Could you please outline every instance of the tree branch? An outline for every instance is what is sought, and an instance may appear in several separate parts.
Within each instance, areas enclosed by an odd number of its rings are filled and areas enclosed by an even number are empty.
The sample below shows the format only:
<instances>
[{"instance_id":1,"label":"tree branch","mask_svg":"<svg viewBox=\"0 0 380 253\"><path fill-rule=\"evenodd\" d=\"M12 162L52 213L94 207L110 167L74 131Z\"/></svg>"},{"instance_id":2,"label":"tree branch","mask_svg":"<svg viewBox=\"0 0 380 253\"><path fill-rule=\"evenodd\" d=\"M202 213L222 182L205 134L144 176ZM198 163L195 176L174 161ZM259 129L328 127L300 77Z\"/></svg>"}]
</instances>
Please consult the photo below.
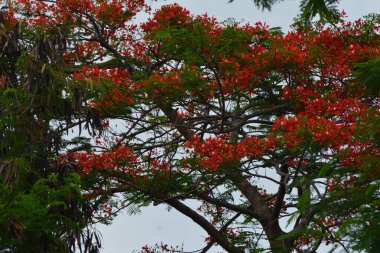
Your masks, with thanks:
<instances>
[{"instance_id":1,"label":"tree branch","mask_svg":"<svg viewBox=\"0 0 380 253\"><path fill-rule=\"evenodd\" d=\"M232 224L234 220L236 220L241 214L242 213L238 213L236 214L227 222L219 229L219 232L224 232L228 227L228 226ZM206 253L212 246L215 242L214 238L213 240L212 238L208 244L207 244L205 248L204 247L200 253Z\"/></svg>"},{"instance_id":2,"label":"tree branch","mask_svg":"<svg viewBox=\"0 0 380 253\"><path fill-rule=\"evenodd\" d=\"M255 217L256 214L250 210L246 208L236 205L220 200L206 196L205 194L200 193L196 193L197 196L204 201L215 205L224 207L236 212L257 218L258 217Z\"/></svg>"},{"instance_id":3,"label":"tree branch","mask_svg":"<svg viewBox=\"0 0 380 253\"><path fill-rule=\"evenodd\" d=\"M188 140L189 139L193 136L194 136L194 132L189 129L182 124L183 123L180 117L178 117L177 112L170 106L163 105L159 105L159 107L164 113L168 118L170 122L174 125L181 134L183 136Z\"/></svg>"},{"instance_id":4,"label":"tree branch","mask_svg":"<svg viewBox=\"0 0 380 253\"><path fill-rule=\"evenodd\" d=\"M183 214L190 218L196 223L204 229L212 238L217 243L222 247L228 252L233 253L244 253L244 250L238 248L234 246L229 242L227 238L223 236L220 232L203 217L187 206L176 199L170 199L165 202Z\"/></svg>"},{"instance_id":5,"label":"tree branch","mask_svg":"<svg viewBox=\"0 0 380 253\"><path fill-rule=\"evenodd\" d=\"M280 183L278 190L277 195L272 212L272 219L277 219L280 213L282 206L283 201L286 193L286 186L289 178L288 173L289 165L287 164L285 164L280 167L280 171L282 172Z\"/></svg>"}]
</instances>

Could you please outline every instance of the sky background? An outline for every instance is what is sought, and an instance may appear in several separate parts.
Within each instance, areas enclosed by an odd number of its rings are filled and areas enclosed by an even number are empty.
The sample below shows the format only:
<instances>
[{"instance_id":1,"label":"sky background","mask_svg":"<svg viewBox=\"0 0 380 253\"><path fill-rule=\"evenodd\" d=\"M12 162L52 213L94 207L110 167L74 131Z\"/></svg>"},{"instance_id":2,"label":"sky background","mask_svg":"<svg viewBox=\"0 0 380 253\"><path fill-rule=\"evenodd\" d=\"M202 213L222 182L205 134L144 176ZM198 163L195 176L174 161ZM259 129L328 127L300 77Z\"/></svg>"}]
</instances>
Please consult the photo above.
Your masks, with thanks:
<instances>
[{"instance_id":1,"label":"sky background","mask_svg":"<svg viewBox=\"0 0 380 253\"><path fill-rule=\"evenodd\" d=\"M122 213L114 220L112 225L106 226L102 225L97 227L103 238L103 246L102 253L127 253L139 251L143 245L151 245L162 242L173 246L178 245L182 246L186 252L190 252L200 249L205 246L204 240L206 233L188 218L180 214L175 209L168 212L166 206L160 205L160 206L141 208L142 214L129 216L126 212ZM189 0L167 1L158 0L153 6L157 8L161 5L175 2L189 9L191 13L196 14L208 13L210 16L214 16L220 20L224 20L232 17L239 21L240 20L252 23L259 21L264 22L272 27L277 26L282 27L283 31L288 31L294 17L298 14L299 8L299 0L286 0L273 6L271 12L265 11L264 12L256 8L251 0L237 0L229 4L227 0ZM348 16L348 20L355 20L369 13L380 13L380 0L342 0L338 10L345 10ZM211 252L221 252L220 248L214 248ZM193 207L198 204L192 203Z\"/></svg>"}]
</instances>

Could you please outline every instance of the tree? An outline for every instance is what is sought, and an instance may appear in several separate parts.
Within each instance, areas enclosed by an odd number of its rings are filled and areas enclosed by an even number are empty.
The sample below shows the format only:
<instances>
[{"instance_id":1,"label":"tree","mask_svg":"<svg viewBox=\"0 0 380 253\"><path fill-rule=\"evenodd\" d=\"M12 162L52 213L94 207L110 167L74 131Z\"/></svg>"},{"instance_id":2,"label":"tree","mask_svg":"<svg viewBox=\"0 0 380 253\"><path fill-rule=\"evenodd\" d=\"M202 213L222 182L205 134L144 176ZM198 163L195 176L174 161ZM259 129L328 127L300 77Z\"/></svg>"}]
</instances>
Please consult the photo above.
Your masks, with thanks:
<instances>
[{"instance_id":1,"label":"tree","mask_svg":"<svg viewBox=\"0 0 380 253\"><path fill-rule=\"evenodd\" d=\"M370 91L360 75L366 68L375 69L379 55L378 16L372 16L365 20L326 27L320 24L283 34L277 29L270 29L259 22L253 26L231 22L221 23L207 15L194 16L177 4L163 6L145 23L137 25L132 22L136 13L150 10L143 0L123 1L19 1L14 2L6 12L9 17L16 13L27 31L65 37L64 47L58 42L48 47L58 50L59 64L53 59L38 60L41 71L32 72L44 74L47 68L64 85L52 93L58 100L71 101L70 114L41 111L41 117L34 108L29 122L44 116L45 131L59 133L76 126L88 128L91 138L78 137L55 147L56 152L40 151L60 166L72 166L80 176L80 187L75 191L98 215L85 222L81 229L95 221L107 221L125 207L131 212L149 203L169 205L191 219L210 235L203 252L216 243L229 252L263 252L316 252L322 243L337 245L347 250L366 249L375 253L378 242L371 232L378 230L379 158L379 115L378 95ZM201 202L198 210L191 209L185 201L192 199ZM371 222L353 226L369 217L375 218ZM45 171L44 166L36 165L34 171ZM9 92L9 85L3 85L3 92ZM63 103L53 102L59 108L65 108ZM36 83L44 84L41 78L34 78ZM42 150L47 143L39 141ZM54 87L55 82L42 87ZM31 94L46 94L43 90ZM45 104L37 108L51 108ZM23 76L16 73L17 81Z\"/></svg>"},{"instance_id":2,"label":"tree","mask_svg":"<svg viewBox=\"0 0 380 253\"><path fill-rule=\"evenodd\" d=\"M339 13L337 8L337 4L341 1L339 0L300 0L300 20L304 23L310 23L310 21L318 15L320 20L329 21L333 21L339 19ZM259 8L263 10L268 9L266 10L271 10L272 6L277 3L285 0L253 0L254 4ZM235 0L231 0L228 2L232 2Z\"/></svg>"},{"instance_id":3,"label":"tree","mask_svg":"<svg viewBox=\"0 0 380 253\"><path fill-rule=\"evenodd\" d=\"M89 202L82 195L82 184L75 163L59 163L57 158L62 147L67 148L69 143L64 141L62 135L73 127L71 120L79 109L75 98L63 95L70 87L65 79L66 75L63 71L63 54L67 47L64 29L55 29L46 34L37 26L29 27L13 14L13 5L0 14L0 46L2 50L0 57L0 185L1 192L0 201L0 252L74 252L77 246L85 252L96 252L100 248L99 235L88 228L92 223L93 209Z\"/></svg>"}]
</instances>

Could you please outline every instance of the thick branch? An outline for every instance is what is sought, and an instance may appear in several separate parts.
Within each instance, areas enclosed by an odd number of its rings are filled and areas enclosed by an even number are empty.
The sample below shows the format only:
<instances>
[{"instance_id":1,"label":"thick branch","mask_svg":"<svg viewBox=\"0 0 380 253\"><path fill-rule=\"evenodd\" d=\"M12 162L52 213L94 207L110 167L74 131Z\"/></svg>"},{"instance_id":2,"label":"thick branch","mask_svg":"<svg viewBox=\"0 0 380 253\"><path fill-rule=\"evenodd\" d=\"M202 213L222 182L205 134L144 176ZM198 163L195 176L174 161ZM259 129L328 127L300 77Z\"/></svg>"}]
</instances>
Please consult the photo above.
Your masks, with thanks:
<instances>
[{"instance_id":1,"label":"thick branch","mask_svg":"<svg viewBox=\"0 0 380 253\"><path fill-rule=\"evenodd\" d=\"M168 118L170 122L174 125L181 134L181 135L185 137L185 139L189 139L194 135L193 131L192 131L184 125L181 118L179 117L178 116L176 111L170 106L163 105L159 105L160 108Z\"/></svg>"},{"instance_id":2,"label":"thick branch","mask_svg":"<svg viewBox=\"0 0 380 253\"><path fill-rule=\"evenodd\" d=\"M236 214L226 223L219 229L219 232L224 232L228 227L229 226L242 214L238 213ZM200 253L205 253L212 247L215 242L214 238L213 240L212 238L211 240L206 246Z\"/></svg>"},{"instance_id":3,"label":"thick branch","mask_svg":"<svg viewBox=\"0 0 380 253\"><path fill-rule=\"evenodd\" d=\"M286 239L278 240L279 237L286 233L280 227L278 219L272 219L272 211L267 204L265 200L256 187L254 186L246 179L243 176L239 175L235 172L230 177L233 182L248 200L251 204L252 210L255 214L256 219L260 222L268 238L271 248L272 252L280 253L286 253L291 252L291 248L292 240Z\"/></svg>"},{"instance_id":4,"label":"thick branch","mask_svg":"<svg viewBox=\"0 0 380 253\"><path fill-rule=\"evenodd\" d=\"M242 253L245 251L244 250L237 248L231 244L225 236L224 236L212 225L202 216L197 213L193 210L178 200L174 199L170 199L165 202L183 214L190 218L196 223L204 229L211 237L216 242L228 252L233 253Z\"/></svg>"},{"instance_id":5,"label":"thick branch","mask_svg":"<svg viewBox=\"0 0 380 253\"><path fill-rule=\"evenodd\" d=\"M280 183L278 190L276 199L274 205L272 213L272 219L278 219L282 206L283 201L286 193L286 187L288 180L288 171L289 165L287 164L285 164L280 167L280 171L282 172Z\"/></svg>"},{"instance_id":6,"label":"thick branch","mask_svg":"<svg viewBox=\"0 0 380 253\"><path fill-rule=\"evenodd\" d=\"M263 198L256 187L252 185L249 181L242 177L238 175L231 175L230 178L231 180L242 193L248 200L252 206L252 210L255 215L254 217L255 217L261 222L267 223L271 221L269 220L270 216L270 210Z\"/></svg>"}]
</instances>

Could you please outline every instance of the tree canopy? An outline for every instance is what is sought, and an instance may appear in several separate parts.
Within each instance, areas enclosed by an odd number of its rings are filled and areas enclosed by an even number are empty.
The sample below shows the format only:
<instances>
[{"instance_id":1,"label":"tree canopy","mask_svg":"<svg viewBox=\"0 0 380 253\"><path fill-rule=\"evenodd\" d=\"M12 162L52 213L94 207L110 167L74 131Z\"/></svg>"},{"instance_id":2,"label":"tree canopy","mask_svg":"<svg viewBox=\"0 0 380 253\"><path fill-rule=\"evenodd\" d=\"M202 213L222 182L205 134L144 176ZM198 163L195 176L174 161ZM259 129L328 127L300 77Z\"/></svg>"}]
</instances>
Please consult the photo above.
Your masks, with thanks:
<instances>
[{"instance_id":1,"label":"tree canopy","mask_svg":"<svg viewBox=\"0 0 380 253\"><path fill-rule=\"evenodd\" d=\"M151 12L150 7L144 0L16 0L8 3L0 17L0 45L3 50L0 56L0 180L0 252L99 252L101 245L99 236L92 226L97 222L108 223L123 209L131 213L148 204L169 206L191 219L209 235L201 252L207 252L215 243L228 252L315 252L324 244L350 252L363 250L376 253L379 248L379 166L380 122L379 99L379 15L370 15L354 22L339 21L331 25L317 22L311 26L299 26L286 34L259 22L252 25L229 21L221 22L207 15L193 15L179 4L164 5L140 25L133 20L141 12ZM145 247L142 252L175 252L164 244L157 248ZM199 208L194 210L186 200L198 200ZM275 1L254 1L261 4Z\"/></svg>"}]
</instances>

